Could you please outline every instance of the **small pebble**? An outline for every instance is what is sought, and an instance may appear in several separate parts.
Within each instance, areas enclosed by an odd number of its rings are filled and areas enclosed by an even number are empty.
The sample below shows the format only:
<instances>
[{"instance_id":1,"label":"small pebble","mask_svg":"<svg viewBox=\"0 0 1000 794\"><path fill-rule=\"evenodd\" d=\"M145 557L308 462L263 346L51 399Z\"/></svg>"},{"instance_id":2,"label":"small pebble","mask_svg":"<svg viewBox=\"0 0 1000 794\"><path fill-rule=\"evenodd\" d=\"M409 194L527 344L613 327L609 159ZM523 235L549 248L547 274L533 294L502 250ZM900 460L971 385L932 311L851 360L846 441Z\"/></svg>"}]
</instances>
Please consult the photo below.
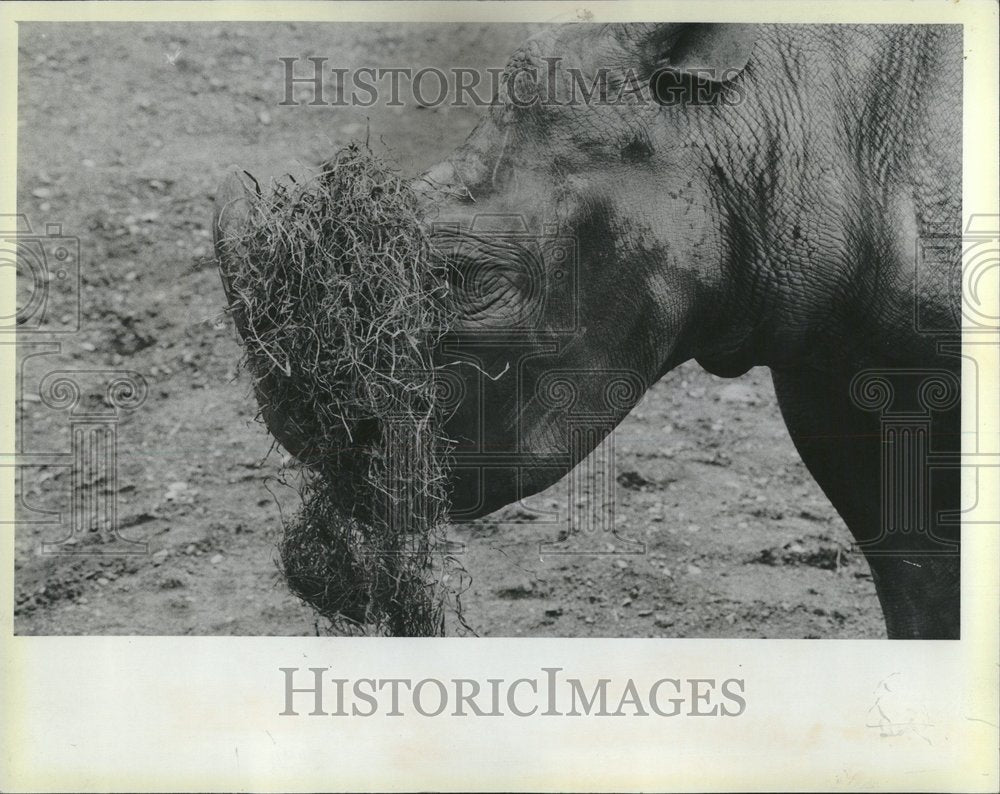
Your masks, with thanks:
<instances>
[{"instance_id":1,"label":"small pebble","mask_svg":"<svg viewBox=\"0 0 1000 794\"><path fill-rule=\"evenodd\" d=\"M210 564L217 565L223 561L223 555L219 554L215 554L210 560Z\"/></svg>"}]
</instances>

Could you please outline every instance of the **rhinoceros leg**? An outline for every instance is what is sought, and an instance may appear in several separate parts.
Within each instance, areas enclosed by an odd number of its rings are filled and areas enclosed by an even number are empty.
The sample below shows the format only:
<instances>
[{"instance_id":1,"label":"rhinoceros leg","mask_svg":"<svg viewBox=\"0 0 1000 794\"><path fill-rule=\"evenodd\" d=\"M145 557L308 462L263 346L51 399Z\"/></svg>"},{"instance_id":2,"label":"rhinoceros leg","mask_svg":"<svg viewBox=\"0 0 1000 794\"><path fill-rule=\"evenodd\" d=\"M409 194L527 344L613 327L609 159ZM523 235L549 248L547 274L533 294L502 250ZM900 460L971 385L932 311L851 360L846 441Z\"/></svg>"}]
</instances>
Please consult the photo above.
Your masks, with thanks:
<instances>
[{"instance_id":1,"label":"rhinoceros leg","mask_svg":"<svg viewBox=\"0 0 1000 794\"><path fill-rule=\"evenodd\" d=\"M882 519L881 427L878 416L854 406L849 397L850 377L807 369L771 371L784 420L803 461L849 527L857 542L866 550L890 638L935 639L958 638L960 626L960 562L957 550L944 548L933 538L910 532L883 534ZM943 510L957 510L959 499L957 475L932 490L931 517Z\"/></svg>"}]
</instances>

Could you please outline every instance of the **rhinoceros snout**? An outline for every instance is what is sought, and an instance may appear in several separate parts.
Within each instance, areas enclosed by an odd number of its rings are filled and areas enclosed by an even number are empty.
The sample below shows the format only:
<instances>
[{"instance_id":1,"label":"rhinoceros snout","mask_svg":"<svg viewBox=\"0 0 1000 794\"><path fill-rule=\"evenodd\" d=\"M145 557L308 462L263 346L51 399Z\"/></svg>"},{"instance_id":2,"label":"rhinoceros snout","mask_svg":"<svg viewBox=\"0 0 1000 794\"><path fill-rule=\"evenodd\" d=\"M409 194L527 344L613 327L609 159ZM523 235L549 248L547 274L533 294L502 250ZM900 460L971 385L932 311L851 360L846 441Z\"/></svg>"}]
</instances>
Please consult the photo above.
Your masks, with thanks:
<instances>
[{"instance_id":1,"label":"rhinoceros snout","mask_svg":"<svg viewBox=\"0 0 1000 794\"><path fill-rule=\"evenodd\" d=\"M230 173L220 186L216 193L213 222L212 226L214 247L221 278L228 299L232 302L232 296L230 291L234 264L237 259L236 248L244 234L250 210L249 189L245 182L246 177L235 173Z\"/></svg>"},{"instance_id":2,"label":"rhinoceros snout","mask_svg":"<svg viewBox=\"0 0 1000 794\"><path fill-rule=\"evenodd\" d=\"M250 190L245 181L247 176L232 172L221 184L216 194L213 221L212 225L215 254L222 284L235 326L238 334L243 338L245 326L244 318L239 308L239 301L234 300L233 282L240 259L239 248L245 236L251 208L250 199Z\"/></svg>"}]
</instances>

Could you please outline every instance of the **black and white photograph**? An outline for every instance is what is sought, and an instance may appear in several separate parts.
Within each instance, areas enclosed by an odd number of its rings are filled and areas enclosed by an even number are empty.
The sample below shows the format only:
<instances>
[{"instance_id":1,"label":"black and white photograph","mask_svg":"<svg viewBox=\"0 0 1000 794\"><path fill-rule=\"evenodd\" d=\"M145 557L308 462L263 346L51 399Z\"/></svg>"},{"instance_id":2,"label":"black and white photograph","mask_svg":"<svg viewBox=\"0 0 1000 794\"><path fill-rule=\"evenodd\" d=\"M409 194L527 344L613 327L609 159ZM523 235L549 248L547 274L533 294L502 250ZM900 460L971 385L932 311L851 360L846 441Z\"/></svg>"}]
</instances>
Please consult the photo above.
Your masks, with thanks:
<instances>
[{"instance_id":1,"label":"black and white photograph","mask_svg":"<svg viewBox=\"0 0 1000 794\"><path fill-rule=\"evenodd\" d=\"M841 674L883 654L897 656L866 686L857 730L908 749L964 740L928 714L953 686L969 746L996 745L996 649L974 678L956 680L962 655L996 637L996 365L1000 216L996 214L996 156L970 167L970 101L996 132L996 85L978 85L972 19L996 25L996 5L922 2L928 20L873 2L872 22L822 16L818 4L746 3L761 13L720 11L721 4L12 4L4 79L17 112L4 141L14 201L4 205L3 264L11 290L0 341L9 371L12 423L4 451L10 648L154 640L182 660L197 637L396 658L430 647L404 638L453 638L479 660L490 637L562 650L515 681L468 669L459 679L428 664L390 693L361 663L338 679L332 655L288 653L269 669L260 720L319 724L300 715L706 717L726 730L752 718L756 698L739 650L767 659L769 648L852 656ZM694 663L659 680L573 677L574 648L643 648L642 662L730 640L706 674ZM507 790L724 788L738 776L492 779ZM921 790L989 790L997 781L996 757L948 779L943 761L910 781ZM891 785L843 763L820 780L838 791ZM239 790L299 789L295 774L239 778ZM437 777L380 778L393 791L462 787ZM834 693L792 695L819 714ZM84 788L119 789L116 778L82 777ZM784 785L759 774L745 781L753 791ZM358 785L356 776L327 780L329 791Z\"/></svg>"}]
</instances>

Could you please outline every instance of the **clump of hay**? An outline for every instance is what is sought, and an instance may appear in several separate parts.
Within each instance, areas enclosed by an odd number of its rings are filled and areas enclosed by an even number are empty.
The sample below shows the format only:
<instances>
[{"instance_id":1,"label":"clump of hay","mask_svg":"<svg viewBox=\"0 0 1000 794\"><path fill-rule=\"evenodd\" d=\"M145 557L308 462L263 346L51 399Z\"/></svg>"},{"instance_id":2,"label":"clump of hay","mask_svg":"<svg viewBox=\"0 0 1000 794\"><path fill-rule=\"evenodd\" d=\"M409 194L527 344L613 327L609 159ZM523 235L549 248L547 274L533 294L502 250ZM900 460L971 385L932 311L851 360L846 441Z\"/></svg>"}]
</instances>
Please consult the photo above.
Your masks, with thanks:
<instances>
[{"instance_id":1,"label":"clump of hay","mask_svg":"<svg viewBox=\"0 0 1000 794\"><path fill-rule=\"evenodd\" d=\"M450 325L447 269L442 259L430 257L430 245L407 185L364 146L348 147L305 182L276 183L270 195L249 196L249 213L240 238L226 240L225 275L231 310L244 343L246 368L251 375L264 422L305 466L302 511L285 525L279 545L282 571L292 591L328 619L363 624L388 634L409 636L443 634L446 605L458 603L454 582L463 580L457 562L445 552L446 478L449 446L441 431L442 419L433 349Z\"/></svg>"}]
</instances>

